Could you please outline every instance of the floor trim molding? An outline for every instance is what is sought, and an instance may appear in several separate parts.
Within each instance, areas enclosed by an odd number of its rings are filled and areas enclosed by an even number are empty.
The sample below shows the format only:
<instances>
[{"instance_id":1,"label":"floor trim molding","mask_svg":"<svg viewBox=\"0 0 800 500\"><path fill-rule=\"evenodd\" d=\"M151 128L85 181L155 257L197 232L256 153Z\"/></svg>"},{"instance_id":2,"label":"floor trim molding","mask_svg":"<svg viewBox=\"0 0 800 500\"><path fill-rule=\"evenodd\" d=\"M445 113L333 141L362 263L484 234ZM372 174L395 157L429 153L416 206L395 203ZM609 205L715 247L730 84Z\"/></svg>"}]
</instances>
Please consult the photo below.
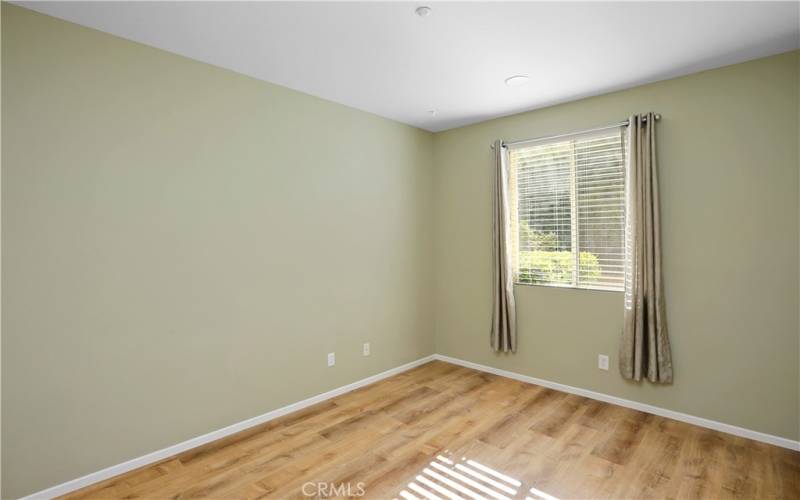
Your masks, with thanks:
<instances>
[{"instance_id":1,"label":"floor trim molding","mask_svg":"<svg viewBox=\"0 0 800 500\"><path fill-rule=\"evenodd\" d=\"M793 450L800 451L800 441L793 440L740 427L659 407L589 390L558 383L525 375L435 353L434 359L513 379L546 387L556 390L581 396L684 422L695 425Z\"/></svg>"},{"instance_id":2,"label":"floor trim molding","mask_svg":"<svg viewBox=\"0 0 800 500\"><path fill-rule=\"evenodd\" d=\"M188 450L261 424L287 414L321 402L414 368L435 359L435 355L430 355L326 392L225 427L162 449L54 486L26 496L21 500L46 499L58 497L113 477L157 462Z\"/></svg>"},{"instance_id":3,"label":"floor trim molding","mask_svg":"<svg viewBox=\"0 0 800 500\"><path fill-rule=\"evenodd\" d=\"M143 467L191 449L236 433L373 383L411 369L433 360L438 360L513 379L645 412L738 436L794 450L800 451L800 442L666 409L589 390L558 383L439 354L433 354L326 392L182 442L54 486L26 496L21 500L46 499L58 497L127 472Z\"/></svg>"}]
</instances>

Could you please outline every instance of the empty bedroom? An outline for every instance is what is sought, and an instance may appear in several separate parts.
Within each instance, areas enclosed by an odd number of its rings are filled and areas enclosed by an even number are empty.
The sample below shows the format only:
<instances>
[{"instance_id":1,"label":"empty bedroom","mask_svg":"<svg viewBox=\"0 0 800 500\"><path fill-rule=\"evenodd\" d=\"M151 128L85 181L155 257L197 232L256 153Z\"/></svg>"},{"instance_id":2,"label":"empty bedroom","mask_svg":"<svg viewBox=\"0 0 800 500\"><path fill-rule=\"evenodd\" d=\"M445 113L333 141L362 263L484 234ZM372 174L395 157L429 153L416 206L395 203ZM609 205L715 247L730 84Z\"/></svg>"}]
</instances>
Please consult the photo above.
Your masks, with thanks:
<instances>
[{"instance_id":1,"label":"empty bedroom","mask_svg":"<svg viewBox=\"0 0 800 500\"><path fill-rule=\"evenodd\" d=\"M800 2L675 2L1 1L0 91L1 235L0 497L7 499L347 498L417 500L721 499L800 499Z\"/></svg>"}]
</instances>

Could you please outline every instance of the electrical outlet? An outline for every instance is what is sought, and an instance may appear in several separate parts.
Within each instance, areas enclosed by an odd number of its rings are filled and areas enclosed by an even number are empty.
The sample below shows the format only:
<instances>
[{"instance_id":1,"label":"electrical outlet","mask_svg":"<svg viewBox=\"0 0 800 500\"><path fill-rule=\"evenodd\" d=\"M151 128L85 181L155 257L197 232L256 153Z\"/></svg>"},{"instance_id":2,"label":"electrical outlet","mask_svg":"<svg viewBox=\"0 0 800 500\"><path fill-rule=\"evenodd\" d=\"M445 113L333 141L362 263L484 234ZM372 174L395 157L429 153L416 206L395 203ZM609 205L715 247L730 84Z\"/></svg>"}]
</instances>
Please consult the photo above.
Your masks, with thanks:
<instances>
[{"instance_id":1,"label":"electrical outlet","mask_svg":"<svg viewBox=\"0 0 800 500\"><path fill-rule=\"evenodd\" d=\"M363 346L363 356L369 356L370 354L370 343L364 343Z\"/></svg>"},{"instance_id":2,"label":"electrical outlet","mask_svg":"<svg viewBox=\"0 0 800 500\"><path fill-rule=\"evenodd\" d=\"M328 353L327 358L327 366L330 367L335 365L335 353Z\"/></svg>"},{"instance_id":3,"label":"electrical outlet","mask_svg":"<svg viewBox=\"0 0 800 500\"><path fill-rule=\"evenodd\" d=\"M609 368L609 357L606 355L601 355L603 354L599 355L598 356L598 368L604 370L608 370Z\"/></svg>"}]
</instances>

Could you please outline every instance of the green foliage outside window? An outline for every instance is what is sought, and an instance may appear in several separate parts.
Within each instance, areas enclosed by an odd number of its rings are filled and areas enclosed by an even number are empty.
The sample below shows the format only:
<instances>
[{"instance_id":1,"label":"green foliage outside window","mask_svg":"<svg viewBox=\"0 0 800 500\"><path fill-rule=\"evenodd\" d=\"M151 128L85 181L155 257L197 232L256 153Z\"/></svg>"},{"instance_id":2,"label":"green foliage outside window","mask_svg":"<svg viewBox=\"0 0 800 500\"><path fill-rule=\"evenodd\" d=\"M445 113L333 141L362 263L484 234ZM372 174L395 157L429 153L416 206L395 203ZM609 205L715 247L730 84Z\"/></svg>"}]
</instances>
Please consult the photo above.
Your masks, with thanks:
<instances>
[{"instance_id":1,"label":"green foliage outside window","mask_svg":"<svg viewBox=\"0 0 800 500\"><path fill-rule=\"evenodd\" d=\"M557 248L558 243L555 233L539 231L529 228L527 224L522 223L520 226L520 242L525 244L529 249L538 250L553 249Z\"/></svg>"},{"instance_id":2,"label":"green foliage outside window","mask_svg":"<svg viewBox=\"0 0 800 500\"><path fill-rule=\"evenodd\" d=\"M568 251L523 250L519 252L519 260L518 264L519 272L518 280L522 283L559 283L568 284L572 283L574 260L573 254ZM581 281L590 283L598 280L601 275L601 267L596 255L589 252L580 252Z\"/></svg>"},{"instance_id":3,"label":"green foliage outside window","mask_svg":"<svg viewBox=\"0 0 800 500\"><path fill-rule=\"evenodd\" d=\"M520 227L520 246L518 267L519 271L518 281L522 283L541 284L551 283L560 284L573 284L574 255L563 245L559 245L556 234L530 228L527 224L521 223ZM580 252L580 282L585 283L593 283L600 279L602 272L598 257L592 252Z\"/></svg>"}]
</instances>

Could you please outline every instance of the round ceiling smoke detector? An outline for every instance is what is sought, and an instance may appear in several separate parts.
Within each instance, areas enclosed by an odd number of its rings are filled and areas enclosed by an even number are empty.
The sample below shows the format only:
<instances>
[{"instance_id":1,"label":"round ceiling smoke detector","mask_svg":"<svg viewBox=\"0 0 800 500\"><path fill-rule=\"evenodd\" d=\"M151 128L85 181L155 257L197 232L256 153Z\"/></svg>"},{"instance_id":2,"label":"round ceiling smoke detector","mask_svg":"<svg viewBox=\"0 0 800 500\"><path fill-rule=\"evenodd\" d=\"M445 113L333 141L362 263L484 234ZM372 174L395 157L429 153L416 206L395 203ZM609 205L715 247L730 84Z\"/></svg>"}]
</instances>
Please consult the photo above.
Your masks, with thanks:
<instances>
[{"instance_id":1,"label":"round ceiling smoke detector","mask_svg":"<svg viewBox=\"0 0 800 500\"><path fill-rule=\"evenodd\" d=\"M426 17L430 15L432 11L431 7L425 6L421 6L415 9L416 16L417 15L420 17Z\"/></svg>"},{"instance_id":2,"label":"round ceiling smoke detector","mask_svg":"<svg viewBox=\"0 0 800 500\"><path fill-rule=\"evenodd\" d=\"M523 75L515 75L505 79L505 84L510 87L515 87L523 85L527 83L530 77Z\"/></svg>"}]
</instances>

